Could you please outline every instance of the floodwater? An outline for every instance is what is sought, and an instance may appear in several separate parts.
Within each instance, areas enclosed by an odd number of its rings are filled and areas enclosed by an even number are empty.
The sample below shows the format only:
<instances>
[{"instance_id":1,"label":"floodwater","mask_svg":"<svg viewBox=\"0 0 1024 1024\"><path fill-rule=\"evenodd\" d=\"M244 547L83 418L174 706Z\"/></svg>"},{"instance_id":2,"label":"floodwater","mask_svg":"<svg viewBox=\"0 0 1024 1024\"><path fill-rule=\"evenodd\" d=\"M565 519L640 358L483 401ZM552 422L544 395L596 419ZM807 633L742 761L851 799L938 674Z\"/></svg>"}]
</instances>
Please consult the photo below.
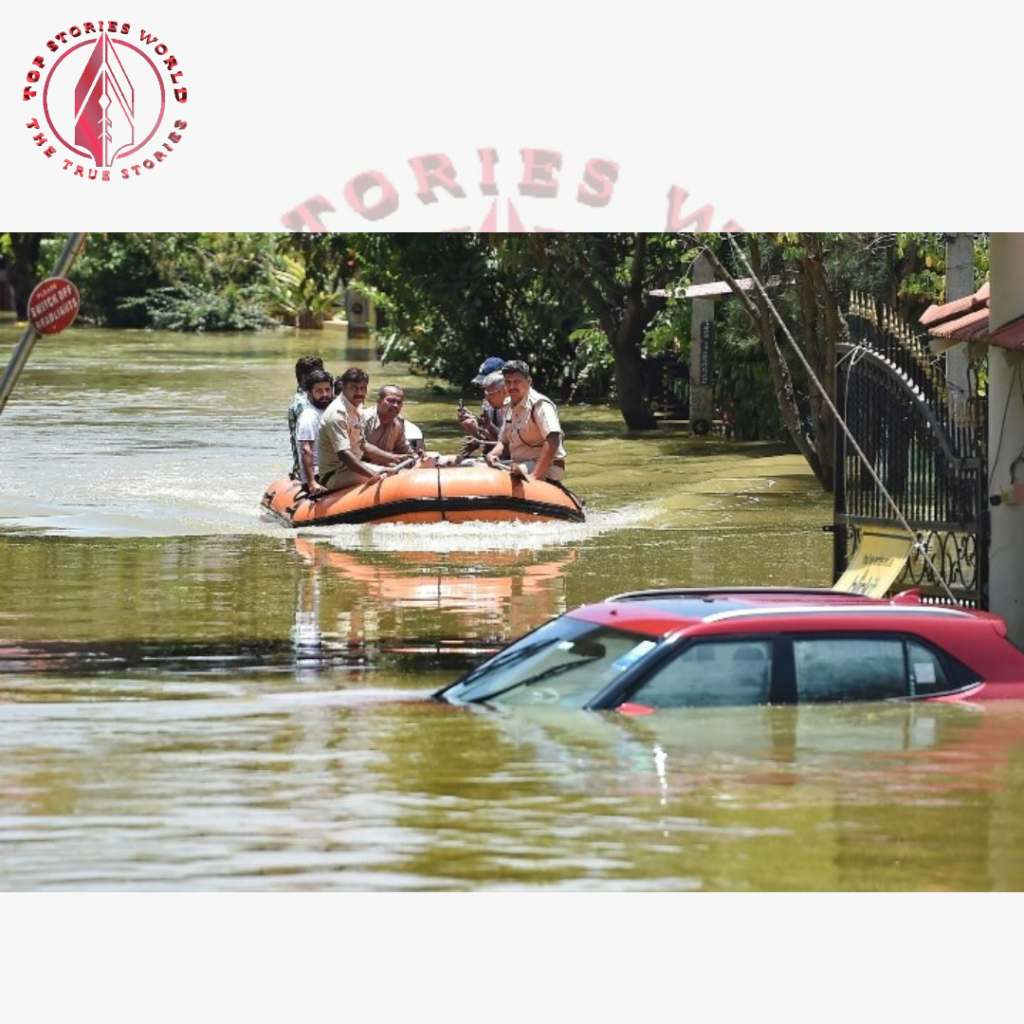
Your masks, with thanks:
<instances>
[{"instance_id":1,"label":"floodwater","mask_svg":"<svg viewBox=\"0 0 1024 1024\"><path fill-rule=\"evenodd\" d=\"M332 332L215 336L77 330L40 342L0 422L0 883L5 890L945 890L1011 890L1024 885L1024 708L926 705L693 710L632 719L612 713L456 710L423 698L498 646L573 605L625 590L667 585L830 584L830 505L801 460L776 446L690 440L678 424L667 424L656 439L629 437L613 409L563 406L572 487L589 502L586 524L337 527L294 533L260 519L258 498L290 462L285 417L297 355L317 350L336 374L352 363L367 366L373 387L392 380L407 387L406 413L441 451L456 451L458 392L374 360L365 342ZM20 332L1 328L0 357L4 366Z\"/></svg>"}]
</instances>

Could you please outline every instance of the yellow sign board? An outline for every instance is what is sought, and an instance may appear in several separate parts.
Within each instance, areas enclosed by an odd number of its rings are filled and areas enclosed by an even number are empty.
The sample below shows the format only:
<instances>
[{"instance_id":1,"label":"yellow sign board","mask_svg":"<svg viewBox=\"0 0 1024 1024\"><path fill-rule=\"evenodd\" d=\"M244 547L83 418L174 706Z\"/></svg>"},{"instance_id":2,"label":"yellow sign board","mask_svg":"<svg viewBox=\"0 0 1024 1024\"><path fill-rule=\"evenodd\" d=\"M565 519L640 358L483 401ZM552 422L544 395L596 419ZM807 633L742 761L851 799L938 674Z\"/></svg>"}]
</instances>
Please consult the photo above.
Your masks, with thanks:
<instances>
[{"instance_id":1,"label":"yellow sign board","mask_svg":"<svg viewBox=\"0 0 1024 1024\"><path fill-rule=\"evenodd\" d=\"M914 538L905 534L898 534L862 531L860 543L851 563L843 575L833 586L834 590L873 597L884 597L902 571L913 548Z\"/></svg>"}]
</instances>

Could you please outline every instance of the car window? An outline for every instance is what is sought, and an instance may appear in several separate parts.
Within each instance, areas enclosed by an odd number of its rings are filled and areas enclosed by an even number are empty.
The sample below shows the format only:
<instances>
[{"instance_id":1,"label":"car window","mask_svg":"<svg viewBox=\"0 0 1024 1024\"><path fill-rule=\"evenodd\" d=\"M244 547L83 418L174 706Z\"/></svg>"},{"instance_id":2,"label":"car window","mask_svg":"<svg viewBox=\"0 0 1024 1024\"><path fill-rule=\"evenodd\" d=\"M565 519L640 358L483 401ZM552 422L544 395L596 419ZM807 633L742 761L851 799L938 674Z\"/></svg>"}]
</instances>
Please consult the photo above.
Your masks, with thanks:
<instances>
[{"instance_id":1,"label":"car window","mask_svg":"<svg viewBox=\"0 0 1024 1024\"><path fill-rule=\"evenodd\" d=\"M925 645L915 641L908 641L906 646L909 671L909 688L911 697L950 692L957 686L948 675L940 656Z\"/></svg>"},{"instance_id":2,"label":"car window","mask_svg":"<svg viewBox=\"0 0 1024 1024\"><path fill-rule=\"evenodd\" d=\"M749 705L769 703L772 641L762 639L746 640L697 642L681 650L679 654L658 668L629 698L630 702L656 708Z\"/></svg>"},{"instance_id":3,"label":"car window","mask_svg":"<svg viewBox=\"0 0 1024 1024\"><path fill-rule=\"evenodd\" d=\"M481 665L450 691L450 696L460 700L475 701L495 701L504 704L527 703L553 703L582 707L609 683L658 646L658 641L632 632L563 619L530 635Z\"/></svg>"},{"instance_id":4,"label":"car window","mask_svg":"<svg viewBox=\"0 0 1024 1024\"><path fill-rule=\"evenodd\" d=\"M821 702L898 699L918 697L949 692L957 687L949 675L940 655L922 643L898 637L877 638L821 637L795 639L793 643L797 696L799 702Z\"/></svg>"},{"instance_id":5,"label":"car window","mask_svg":"<svg viewBox=\"0 0 1024 1024\"><path fill-rule=\"evenodd\" d=\"M866 638L817 636L793 639L793 647L797 700L802 703L882 700L909 696L909 686L905 664L903 638Z\"/></svg>"}]
</instances>

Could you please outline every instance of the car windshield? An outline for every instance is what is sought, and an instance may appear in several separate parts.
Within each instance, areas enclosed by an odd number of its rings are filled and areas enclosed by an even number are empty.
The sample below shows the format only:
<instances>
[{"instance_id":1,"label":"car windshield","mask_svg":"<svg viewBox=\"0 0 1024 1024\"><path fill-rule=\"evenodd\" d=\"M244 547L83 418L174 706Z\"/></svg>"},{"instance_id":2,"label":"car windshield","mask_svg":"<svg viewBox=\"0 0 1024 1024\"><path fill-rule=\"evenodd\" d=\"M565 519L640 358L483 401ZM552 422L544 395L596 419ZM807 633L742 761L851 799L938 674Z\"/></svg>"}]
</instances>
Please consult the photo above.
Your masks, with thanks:
<instances>
[{"instance_id":1,"label":"car windshield","mask_svg":"<svg viewBox=\"0 0 1024 1024\"><path fill-rule=\"evenodd\" d=\"M549 703L582 707L622 672L650 653L659 644L656 639L563 616L527 635L478 667L444 693L445 698L462 701L491 701L502 704Z\"/></svg>"}]
</instances>

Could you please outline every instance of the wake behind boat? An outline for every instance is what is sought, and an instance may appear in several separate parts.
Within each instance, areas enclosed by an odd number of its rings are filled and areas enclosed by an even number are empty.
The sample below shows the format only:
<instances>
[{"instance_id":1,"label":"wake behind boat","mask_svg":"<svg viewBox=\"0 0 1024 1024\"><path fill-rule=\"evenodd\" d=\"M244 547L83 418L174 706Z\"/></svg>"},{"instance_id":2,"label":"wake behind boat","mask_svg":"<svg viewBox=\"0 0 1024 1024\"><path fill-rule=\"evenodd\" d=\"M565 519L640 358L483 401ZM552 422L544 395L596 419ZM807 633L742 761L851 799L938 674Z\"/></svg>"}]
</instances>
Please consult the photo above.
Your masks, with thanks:
<instances>
[{"instance_id":1,"label":"wake behind boat","mask_svg":"<svg viewBox=\"0 0 1024 1024\"><path fill-rule=\"evenodd\" d=\"M295 527L388 522L416 523L457 522L557 521L582 522L585 518L582 501L561 484L541 480L523 481L503 469L495 469L479 462L459 465L417 467L313 498L306 495L298 481L287 476L272 483L262 497L261 508L286 526Z\"/></svg>"}]
</instances>

